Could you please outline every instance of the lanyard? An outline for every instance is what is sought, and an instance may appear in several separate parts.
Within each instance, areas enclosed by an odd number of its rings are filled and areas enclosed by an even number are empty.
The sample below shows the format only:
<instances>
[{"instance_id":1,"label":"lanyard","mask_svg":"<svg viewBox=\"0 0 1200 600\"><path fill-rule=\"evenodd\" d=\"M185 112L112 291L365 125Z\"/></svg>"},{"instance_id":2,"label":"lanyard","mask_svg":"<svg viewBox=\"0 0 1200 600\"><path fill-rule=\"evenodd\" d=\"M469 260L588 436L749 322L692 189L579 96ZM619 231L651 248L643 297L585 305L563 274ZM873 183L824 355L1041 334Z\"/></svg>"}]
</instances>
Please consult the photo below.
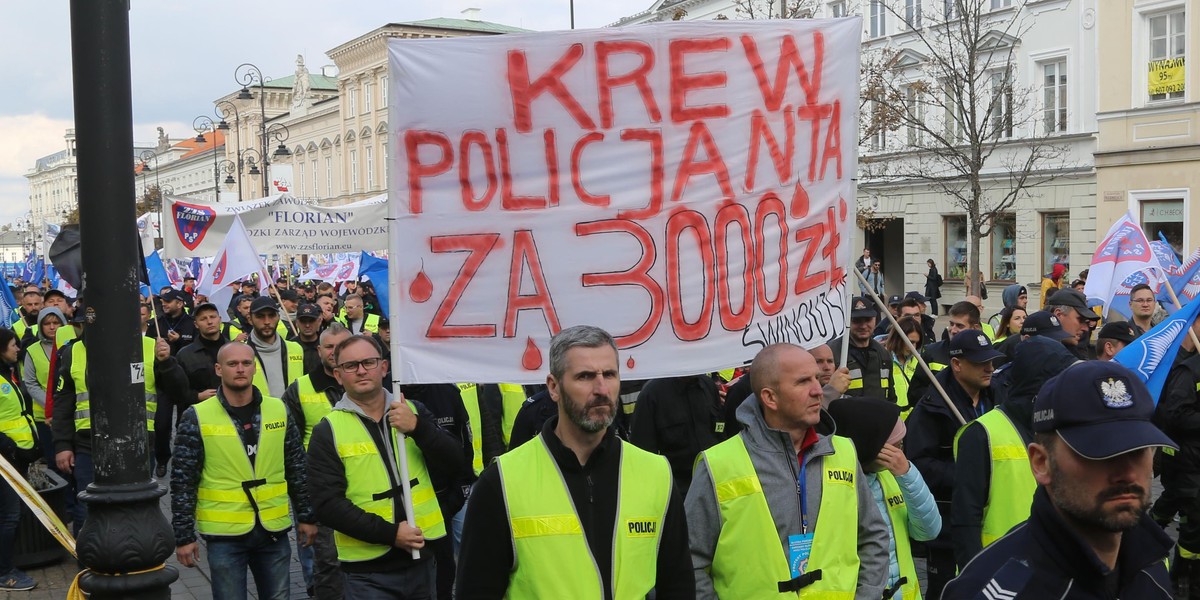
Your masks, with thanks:
<instances>
[{"instance_id":1,"label":"lanyard","mask_svg":"<svg viewBox=\"0 0 1200 600\"><path fill-rule=\"evenodd\" d=\"M806 474L807 456L802 456L800 463L800 469L797 478L797 492L800 498L801 510L801 523L802 525L801 534L807 534L807 500L806 487L807 489Z\"/></svg>"}]
</instances>

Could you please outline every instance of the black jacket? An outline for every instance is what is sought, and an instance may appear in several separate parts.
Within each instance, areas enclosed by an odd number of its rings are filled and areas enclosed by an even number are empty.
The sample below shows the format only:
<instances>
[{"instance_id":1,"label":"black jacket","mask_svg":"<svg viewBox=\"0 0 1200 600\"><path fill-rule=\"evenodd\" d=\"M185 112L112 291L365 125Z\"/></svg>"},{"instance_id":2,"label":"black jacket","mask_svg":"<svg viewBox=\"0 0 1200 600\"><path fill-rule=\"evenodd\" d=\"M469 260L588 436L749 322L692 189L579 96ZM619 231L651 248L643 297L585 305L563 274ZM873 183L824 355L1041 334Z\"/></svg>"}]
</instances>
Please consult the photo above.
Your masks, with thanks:
<instances>
[{"instance_id":1,"label":"black jacket","mask_svg":"<svg viewBox=\"0 0 1200 600\"><path fill-rule=\"evenodd\" d=\"M202 392L209 389L219 389L221 382L215 373L215 367L218 352L222 346L228 342L224 337L220 336L214 341L207 340L198 336L193 342L181 350L176 357L187 379L188 384L186 390L175 404L181 415L184 409L199 402L198 395Z\"/></svg>"},{"instance_id":2,"label":"black jacket","mask_svg":"<svg viewBox=\"0 0 1200 600\"><path fill-rule=\"evenodd\" d=\"M196 541L195 520L198 489L205 462L204 445L198 419L194 408L189 407L180 419L176 436L171 482L172 522L177 547ZM285 475L293 512L297 520L302 523L315 523L310 497L302 442L302 430L297 428L289 412L283 452ZM256 407L253 423L243 423L229 409L229 405L220 388L216 397L228 413L244 444L248 434L260 440L262 394L252 387L253 399L250 404Z\"/></svg>"},{"instance_id":3,"label":"black jacket","mask_svg":"<svg viewBox=\"0 0 1200 600\"><path fill-rule=\"evenodd\" d=\"M313 504L320 523L355 538L374 544L394 546L398 523L407 519L401 494L393 494L394 521L390 522L355 505L346 497L347 483L344 466L337 453L333 433L328 420L322 420L313 430L308 449L308 471ZM435 416L420 403L414 403L417 407L417 426L410 436L422 453L431 477L451 477L465 468L470 468L470 463L464 461L458 441L437 426ZM392 572L412 566L413 558L409 552L394 547L380 558L359 562L342 562L341 567L344 572L365 573ZM363 415L359 416L381 454L393 452L386 412L381 422L377 422ZM399 489L400 483L389 469L389 483L380 483L380 488ZM420 561L428 560L433 553L422 551ZM394 398L388 394L389 405Z\"/></svg>"},{"instance_id":4,"label":"black jacket","mask_svg":"<svg viewBox=\"0 0 1200 600\"><path fill-rule=\"evenodd\" d=\"M170 343L172 356L176 356L184 348L190 344L199 336L192 316L185 312L173 319L164 313L147 326L146 337L161 337L168 340L168 333L172 331L180 335L179 339Z\"/></svg>"},{"instance_id":5,"label":"black jacket","mask_svg":"<svg viewBox=\"0 0 1200 600\"><path fill-rule=\"evenodd\" d=\"M707 374L651 380L646 383L639 394L629 441L642 449L665 456L670 464L676 482L682 495L686 495L691 482L696 455L724 439L724 412L715 382Z\"/></svg>"},{"instance_id":6,"label":"black jacket","mask_svg":"<svg viewBox=\"0 0 1200 600\"><path fill-rule=\"evenodd\" d=\"M55 377L55 390L53 394L53 413L52 428L55 452L69 451L91 453L91 429L76 431L74 416L76 405L76 391L74 381L71 376L72 350L75 344L83 344L83 338L77 338L60 349ZM187 379L175 356L170 356L164 361L155 361L153 366L159 398L158 402L168 402L169 398L183 396L187 387ZM152 433L149 440L155 439ZM96 405L91 401L94 411Z\"/></svg>"},{"instance_id":7,"label":"black jacket","mask_svg":"<svg viewBox=\"0 0 1200 600\"><path fill-rule=\"evenodd\" d=\"M527 399L518 412L510 436L509 450L515 448L535 437L541 430L546 421L558 414L557 404L552 400L547 390L542 390Z\"/></svg>"},{"instance_id":8,"label":"black jacket","mask_svg":"<svg viewBox=\"0 0 1200 600\"><path fill-rule=\"evenodd\" d=\"M852 381L861 379L862 383L860 387L847 390L845 396L867 396L886 399L894 403L896 399L892 368L893 360L892 353L886 349L877 341L870 339L868 347L864 348L851 345L847 354L847 362L845 366L849 369ZM843 337L832 340L828 344L835 358L840 364L841 345L847 339ZM882 387L884 378L888 381L887 388Z\"/></svg>"},{"instance_id":9,"label":"black jacket","mask_svg":"<svg viewBox=\"0 0 1200 600\"><path fill-rule=\"evenodd\" d=\"M954 472L953 440L961 425L935 388L931 388L929 393L921 399L906 420L907 431L904 450L911 462L917 466L935 499L944 522L950 522L950 506L954 485ZM993 408L989 390L981 390L978 405L973 407L969 396L953 376L952 370L948 368L938 373L937 378L963 417L969 422ZM944 526L936 541L928 544L945 547L950 543L950 528Z\"/></svg>"},{"instance_id":10,"label":"black jacket","mask_svg":"<svg viewBox=\"0 0 1200 600\"><path fill-rule=\"evenodd\" d=\"M1163 388L1154 418L1155 424L1179 446L1179 450L1172 456L1162 452L1162 469L1180 471L1195 475L1200 473L1200 394L1197 390L1197 384L1200 380L1200 354L1188 353L1180 349L1180 355L1171 369Z\"/></svg>"},{"instance_id":11,"label":"black jacket","mask_svg":"<svg viewBox=\"0 0 1200 600\"><path fill-rule=\"evenodd\" d=\"M604 598L612 598L613 535L617 510L621 442L612 427L585 465L580 465L575 454L563 445L554 433L557 422L557 416L546 422L541 434L557 464L578 513L584 535L603 580ZM456 591L458 600L493 599L505 596L514 564L514 553L499 472L496 465L490 465L480 476L467 507L466 523L460 548ZM689 551L686 520L678 487L673 487L658 549L656 575L656 592L658 600L695 599L695 585ZM547 573L548 577L565 576L561 573Z\"/></svg>"},{"instance_id":12,"label":"black jacket","mask_svg":"<svg viewBox=\"0 0 1200 600\"><path fill-rule=\"evenodd\" d=\"M1169 600L1173 598L1166 560L1174 544L1164 531L1145 514L1134 528L1123 533L1115 569L1111 571L1097 558L1093 550L1062 518L1052 504L1045 489L1039 486L1034 496L1030 519L978 554L943 591L942 598L1009 598L1013 600L1038 600L1051 599L1080 600L1120 598L1143 600Z\"/></svg>"},{"instance_id":13,"label":"black jacket","mask_svg":"<svg viewBox=\"0 0 1200 600\"><path fill-rule=\"evenodd\" d=\"M450 384L411 384L400 386L404 398L419 402L433 414L436 424L455 439L464 458L464 468L457 473L447 473L431 474L441 509L448 523L453 516L459 512L465 502L475 478L472 466L473 456L472 441L468 415L457 386Z\"/></svg>"},{"instance_id":14,"label":"black jacket","mask_svg":"<svg viewBox=\"0 0 1200 600\"><path fill-rule=\"evenodd\" d=\"M936 267L930 267L926 275L926 279L924 295L928 298L935 300L941 297L940 289L943 283L943 279Z\"/></svg>"},{"instance_id":15,"label":"black jacket","mask_svg":"<svg viewBox=\"0 0 1200 600\"><path fill-rule=\"evenodd\" d=\"M942 341L924 345L920 352L921 357L935 374L950 365L950 357L948 351L948 342ZM909 405L915 406L929 391L936 393L928 376L923 369L918 368L909 384L908 393L908 401Z\"/></svg>"}]
</instances>

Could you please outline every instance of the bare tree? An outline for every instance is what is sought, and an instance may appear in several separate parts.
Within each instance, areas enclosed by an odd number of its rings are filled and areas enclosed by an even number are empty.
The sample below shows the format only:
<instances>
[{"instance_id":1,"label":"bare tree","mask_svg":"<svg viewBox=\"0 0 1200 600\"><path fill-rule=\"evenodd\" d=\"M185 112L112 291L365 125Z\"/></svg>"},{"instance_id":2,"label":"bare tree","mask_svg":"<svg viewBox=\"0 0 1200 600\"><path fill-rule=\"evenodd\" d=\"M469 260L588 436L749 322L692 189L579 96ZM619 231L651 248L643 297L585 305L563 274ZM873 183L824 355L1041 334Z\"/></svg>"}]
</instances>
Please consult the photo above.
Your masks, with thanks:
<instances>
[{"instance_id":1,"label":"bare tree","mask_svg":"<svg viewBox=\"0 0 1200 600\"><path fill-rule=\"evenodd\" d=\"M818 0L734 0L735 12L739 17L747 19L769 19L776 18L785 19L812 18Z\"/></svg>"},{"instance_id":2,"label":"bare tree","mask_svg":"<svg viewBox=\"0 0 1200 600\"><path fill-rule=\"evenodd\" d=\"M992 11L993 0L937 0L934 18L922 23L909 23L916 41L907 47L873 50L863 63L883 66L863 82L863 145L872 150L860 159L860 182L865 185L924 185L945 196L967 216L968 274L979 273L980 239L990 236L998 221L1031 195L1032 188L1046 184L1065 172L1067 147L1047 135L1037 101L1038 88L1017 84L1015 51L1034 20L1025 10L1026 0L1012 0L1012 10ZM879 6L891 17L906 23L914 16L905 0L884 0ZM979 278L972 276L971 293L978 294Z\"/></svg>"}]
</instances>

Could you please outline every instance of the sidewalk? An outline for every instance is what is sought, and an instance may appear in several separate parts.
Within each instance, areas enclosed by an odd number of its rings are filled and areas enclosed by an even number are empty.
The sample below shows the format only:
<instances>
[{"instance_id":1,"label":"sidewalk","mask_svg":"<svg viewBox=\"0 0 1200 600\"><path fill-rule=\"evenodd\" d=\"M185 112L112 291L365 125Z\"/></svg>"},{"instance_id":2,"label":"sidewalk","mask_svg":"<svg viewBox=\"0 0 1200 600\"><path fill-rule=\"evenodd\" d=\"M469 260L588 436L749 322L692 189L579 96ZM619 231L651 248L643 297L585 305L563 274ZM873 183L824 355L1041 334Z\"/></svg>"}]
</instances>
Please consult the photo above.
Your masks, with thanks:
<instances>
[{"instance_id":1,"label":"sidewalk","mask_svg":"<svg viewBox=\"0 0 1200 600\"><path fill-rule=\"evenodd\" d=\"M63 600L78 571L76 563L64 549L64 559L58 564L26 571L39 583L35 589L27 592L0 592L0 600ZM179 572L179 578L172 586L172 600L207 600L211 599L211 575L207 559L207 549L201 539L200 562L198 568L185 568L180 566L172 553L167 562ZM299 600L307 598L304 582L296 553L294 532L290 537L292 544L292 557L290 573L291 587L291 598ZM170 523L170 494L161 497L160 508ZM252 577L248 575L249 598L257 599Z\"/></svg>"}]
</instances>

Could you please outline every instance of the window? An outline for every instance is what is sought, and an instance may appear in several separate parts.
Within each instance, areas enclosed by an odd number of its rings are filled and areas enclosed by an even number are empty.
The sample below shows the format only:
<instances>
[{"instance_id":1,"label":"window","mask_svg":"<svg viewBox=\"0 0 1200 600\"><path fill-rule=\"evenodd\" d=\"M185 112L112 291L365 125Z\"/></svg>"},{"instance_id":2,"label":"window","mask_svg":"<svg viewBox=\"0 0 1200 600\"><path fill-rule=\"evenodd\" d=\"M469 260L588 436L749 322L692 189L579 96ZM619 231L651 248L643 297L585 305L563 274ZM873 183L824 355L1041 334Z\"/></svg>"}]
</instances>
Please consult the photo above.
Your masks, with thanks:
<instances>
[{"instance_id":1,"label":"window","mask_svg":"<svg viewBox=\"0 0 1200 600\"><path fill-rule=\"evenodd\" d=\"M357 192L359 188L357 153L357 150L349 150L351 184L351 190Z\"/></svg>"},{"instance_id":2,"label":"window","mask_svg":"<svg viewBox=\"0 0 1200 600\"><path fill-rule=\"evenodd\" d=\"M959 95L952 81L946 79L943 83L944 97L944 111L945 135L948 141L961 142L964 138L964 129L967 121L964 117L962 104L959 100Z\"/></svg>"},{"instance_id":3,"label":"window","mask_svg":"<svg viewBox=\"0 0 1200 600\"><path fill-rule=\"evenodd\" d=\"M347 89L348 95L347 102L348 112L347 116L351 117L355 116L356 112L357 96L356 92L357 90L353 88Z\"/></svg>"},{"instance_id":4,"label":"window","mask_svg":"<svg viewBox=\"0 0 1200 600\"><path fill-rule=\"evenodd\" d=\"M875 38L882 37L886 32L885 26L886 24L886 10L883 4L883 0L871 0L870 5L870 19L869 23L870 29L870 37Z\"/></svg>"},{"instance_id":5,"label":"window","mask_svg":"<svg viewBox=\"0 0 1200 600\"><path fill-rule=\"evenodd\" d=\"M325 160L326 195L329 199L333 197L332 189L332 184L333 180L332 176L333 172L332 161L332 157L326 157Z\"/></svg>"},{"instance_id":6,"label":"window","mask_svg":"<svg viewBox=\"0 0 1200 600\"><path fill-rule=\"evenodd\" d=\"M314 195L318 194L318 175L317 177L318 167L317 160L313 159L311 162L311 188Z\"/></svg>"},{"instance_id":7,"label":"window","mask_svg":"<svg viewBox=\"0 0 1200 600\"><path fill-rule=\"evenodd\" d=\"M919 90L916 86L910 85L903 88L905 108L905 117L909 124L907 127L907 143L911 146L917 146L923 142L923 138L920 123L924 123L924 104L921 99Z\"/></svg>"},{"instance_id":8,"label":"window","mask_svg":"<svg viewBox=\"0 0 1200 600\"><path fill-rule=\"evenodd\" d=\"M1053 62L1042 64L1043 78L1043 130L1046 135L1067 131L1067 76L1064 59Z\"/></svg>"},{"instance_id":9,"label":"window","mask_svg":"<svg viewBox=\"0 0 1200 600\"><path fill-rule=\"evenodd\" d=\"M368 189L374 189L375 187L374 167L373 160L373 148L368 147L364 149L367 175L367 185Z\"/></svg>"},{"instance_id":10,"label":"window","mask_svg":"<svg viewBox=\"0 0 1200 600\"><path fill-rule=\"evenodd\" d=\"M905 23L908 29L920 29L922 25L922 0L905 0Z\"/></svg>"},{"instance_id":11,"label":"window","mask_svg":"<svg viewBox=\"0 0 1200 600\"><path fill-rule=\"evenodd\" d=\"M990 236L992 274L989 280L1010 281L1016 281L1016 219L1014 214L1004 214L996 217Z\"/></svg>"},{"instance_id":12,"label":"window","mask_svg":"<svg viewBox=\"0 0 1200 600\"><path fill-rule=\"evenodd\" d=\"M305 189L305 165L302 161L298 161L299 176L298 177L299 188L298 192L301 197L305 196L304 195Z\"/></svg>"},{"instance_id":13,"label":"window","mask_svg":"<svg viewBox=\"0 0 1200 600\"><path fill-rule=\"evenodd\" d=\"M1013 0L991 0L991 8L994 10L1010 7L1013 5Z\"/></svg>"},{"instance_id":14,"label":"window","mask_svg":"<svg viewBox=\"0 0 1200 600\"><path fill-rule=\"evenodd\" d=\"M829 3L830 16L833 18L846 17L846 4L845 0L839 0L834 2Z\"/></svg>"},{"instance_id":15,"label":"window","mask_svg":"<svg viewBox=\"0 0 1200 600\"><path fill-rule=\"evenodd\" d=\"M870 149L874 151L881 151L886 148L887 140L887 130L888 128L886 107L883 102L875 100L871 104L871 118Z\"/></svg>"},{"instance_id":16,"label":"window","mask_svg":"<svg viewBox=\"0 0 1200 600\"><path fill-rule=\"evenodd\" d=\"M1011 70L1007 69L991 73L991 86L992 98L990 104L989 118L992 135L1005 138L1012 137L1013 133L1013 117L1012 113L1013 95L1011 80Z\"/></svg>"},{"instance_id":17,"label":"window","mask_svg":"<svg viewBox=\"0 0 1200 600\"><path fill-rule=\"evenodd\" d=\"M380 105L382 108L386 108L388 103L388 75L382 75L380 79Z\"/></svg>"},{"instance_id":18,"label":"window","mask_svg":"<svg viewBox=\"0 0 1200 600\"><path fill-rule=\"evenodd\" d=\"M1041 273L1051 273L1054 264L1062 264L1069 269L1069 253L1070 233L1069 212L1044 213L1042 219L1042 264Z\"/></svg>"},{"instance_id":19,"label":"window","mask_svg":"<svg viewBox=\"0 0 1200 600\"><path fill-rule=\"evenodd\" d=\"M1140 200L1141 214L1141 223L1145 233L1150 240L1160 239L1160 235L1164 237L1178 255L1185 253L1184 243L1184 222L1185 212L1183 199Z\"/></svg>"},{"instance_id":20,"label":"window","mask_svg":"<svg viewBox=\"0 0 1200 600\"><path fill-rule=\"evenodd\" d=\"M1150 101L1158 101L1184 98L1185 80L1184 60L1186 52L1185 45L1185 30L1184 11L1179 11L1155 15L1148 18L1149 33L1148 92Z\"/></svg>"},{"instance_id":21,"label":"window","mask_svg":"<svg viewBox=\"0 0 1200 600\"><path fill-rule=\"evenodd\" d=\"M944 0L944 10L943 12L945 20L948 21L962 17L961 16L961 10L958 4L958 0Z\"/></svg>"},{"instance_id":22,"label":"window","mask_svg":"<svg viewBox=\"0 0 1200 600\"><path fill-rule=\"evenodd\" d=\"M363 83L363 113L369 113L372 109L372 83L368 81Z\"/></svg>"},{"instance_id":23,"label":"window","mask_svg":"<svg viewBox=\"0 0 1200 600\"><path fill-rule=\"evenodd\" d=\"M967 220L965 215L957 215L944 217L946 247L945 272L944 278L962 280L967 272Z\"/></svg>"}]
</instances>

